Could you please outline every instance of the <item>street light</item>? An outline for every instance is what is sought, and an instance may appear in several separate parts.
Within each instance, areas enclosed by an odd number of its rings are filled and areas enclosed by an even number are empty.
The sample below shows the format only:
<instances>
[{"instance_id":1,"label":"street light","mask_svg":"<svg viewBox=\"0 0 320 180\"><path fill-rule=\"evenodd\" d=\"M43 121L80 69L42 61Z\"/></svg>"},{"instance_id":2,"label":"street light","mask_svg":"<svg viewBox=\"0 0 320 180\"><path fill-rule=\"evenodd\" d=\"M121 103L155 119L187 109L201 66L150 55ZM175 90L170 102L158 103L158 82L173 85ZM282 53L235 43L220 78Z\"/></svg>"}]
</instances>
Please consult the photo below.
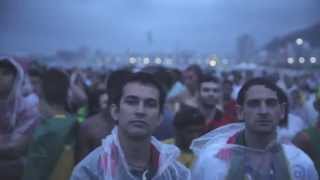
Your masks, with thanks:
<instances>
[{"instance_id":1,"label":"street light","mask_svg":"<svg viewBox=\"0 0 320 180\"><path fill-rule=\"evenodd\" d=\"M213 67L217 65L217 61L213 59L214 60L210 60L209 62L209 66Z\"/></svg>"},{"instance_id":2,"label":"street light","mask_svg":"<svg viewBox=\"0 0 320 180\"><path fill-rule=\"evenodd\" d=\"M298 60L301 64L305 63L305 58L304 57L300 57Z\"/></svg>"},{"instance_id":3,"label":"street light","mask_svg":"<svg viewBox=\"0 0 320 180\"><path fill-rule=\"evenodd\" d=\"M137 59L133 57L130 57L129 60L130 65L131 64L135 64L137 61Z\"/></svg>"},{"instance_id":4,"label":"street light","mask_svg":"<svg viewBox=\"0 0 320 180\"><path fill-rule=\"evenodd\" d=\"M303 39L299 38L296 39L296 44L298 45L302 45L304 43Z\"/></svg>"},{"instance_id":5,"label":"street light","mask_svg":"<svg viewBox=\"0 0 320 180\"><path fill-rule=\"evenodd\" d=\"M162 63L162 59L158 57L155 59L155 63L157 64L161 64Z\"/></svg>"},{"instance_id":6,"label":"street light","mask_svg":"<svg viewBox=\"0 0 320 180\"><path fill-rule=\"evenodd\" d=\"M317 58L315 57L310 57L310 63L314 64L315 63L317 62Z\"/></svg>"},{"instance_id":7,"label":"street light","mask_svg":"<svg viewBox=\"0 0 320 180\"><path fill-rule=\"evenodd\" d=\"M145 64L149 64L150 63L150 59L147 57L146 56L143 60L144 65Z\"/></svg>"},{"instance_id":8,"label":"street light","mask_svg":"<svg viewBox=\"0 0 320 180\"><path fill-rule=\"evenodd\" d=\"M290 57L287 59L288 64L293 64L294 62L294 58Z\"/></svg>"}]
</instances>

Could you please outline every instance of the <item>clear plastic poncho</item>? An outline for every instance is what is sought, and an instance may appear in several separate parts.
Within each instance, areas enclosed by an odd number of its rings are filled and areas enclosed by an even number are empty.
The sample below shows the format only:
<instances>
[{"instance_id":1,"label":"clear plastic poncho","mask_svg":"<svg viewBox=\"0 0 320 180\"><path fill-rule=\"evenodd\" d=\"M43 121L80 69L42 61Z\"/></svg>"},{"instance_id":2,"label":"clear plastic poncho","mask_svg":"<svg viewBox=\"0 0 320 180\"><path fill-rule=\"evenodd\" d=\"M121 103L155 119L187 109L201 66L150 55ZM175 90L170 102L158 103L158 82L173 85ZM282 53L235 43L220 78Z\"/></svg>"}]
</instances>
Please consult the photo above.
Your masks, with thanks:
<instances>
[{"instance_id":1,"label":"clear plastic poncho","mask_svg":"<svg viewBox=\"0 0 320 180\"><path fill-rule=\"evenodd\" d=\"M192 179L197 180L318 180L318 176L313 163L307 155L293 145L289 144L284 144L276 141L263 150L254 149L241 145L234 144L234 140L244 129L244 123L234 123L214 130L193 141L191 148L198 158L193 166L192 173Z\"/></svg>"},{"instance_id":2,"label":"clear plastic poncho","mask_svg":"<svg viewBox=\"0 0 320 180\"><path fill-rule=\"evenodd\" d=\"M16 70L16 73L12 88L9 95L6 99L0 99L0 135L7 135L15 133L18 134L31 134L36 125L39 117L38 104L36 103L31 103L29 99L23 96L23 92L24 86L23 82L26 76L21 66L13 59L9 57L0 57L0 61L6 61L14 66Z\"/></svg>"},{"instance_id":3,"label":"clear plastic poncho","mask_svg":"<svg viewBox=\"0 0 320 180\"><path fill-rule=\"evenodd\" d=\"M113 133L102 140L102 145L89 154L88 156L77 165L73 171L72 175L71 180L132 180L141 179L164 180L188 180L191 178L189 170L176 160L180 154L178 148L173 145L163 144L154 138L152 136L151 143L159 153L158 167L155 174L152 178L139 178L133 175L125 159L124 154L119 143L118 136L118 130L116 126L112 132Z\"/></svg>"}]
</instances>

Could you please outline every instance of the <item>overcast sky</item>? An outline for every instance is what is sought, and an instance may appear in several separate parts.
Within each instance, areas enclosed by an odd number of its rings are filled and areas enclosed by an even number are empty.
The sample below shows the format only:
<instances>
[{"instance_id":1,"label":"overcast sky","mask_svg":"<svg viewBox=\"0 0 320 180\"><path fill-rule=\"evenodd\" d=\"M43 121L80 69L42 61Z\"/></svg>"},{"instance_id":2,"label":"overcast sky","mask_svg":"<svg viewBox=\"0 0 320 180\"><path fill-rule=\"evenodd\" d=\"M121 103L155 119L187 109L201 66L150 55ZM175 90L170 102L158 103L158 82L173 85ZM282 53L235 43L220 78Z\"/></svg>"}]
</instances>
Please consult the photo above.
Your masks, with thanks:
<instances>
[{"instance_id":1,"label":"overcast sky","mask_svg":"<svg viewBox=\"0 0 320 180\"><path fill-rule=\"evenodd\" d=\"M269 0L265 1L253 0L0 0L0 53L52 53L59 49L76 49L82 46L114 52L123 52L129 49L133 51L170 51L178 49L190 49L201 52L215 52L219 53L234 52L236 38L242 34L249 33L257 40L258 46L277 36L309 26L320 20L320 0Z\"/></svg>"}]
</instances>

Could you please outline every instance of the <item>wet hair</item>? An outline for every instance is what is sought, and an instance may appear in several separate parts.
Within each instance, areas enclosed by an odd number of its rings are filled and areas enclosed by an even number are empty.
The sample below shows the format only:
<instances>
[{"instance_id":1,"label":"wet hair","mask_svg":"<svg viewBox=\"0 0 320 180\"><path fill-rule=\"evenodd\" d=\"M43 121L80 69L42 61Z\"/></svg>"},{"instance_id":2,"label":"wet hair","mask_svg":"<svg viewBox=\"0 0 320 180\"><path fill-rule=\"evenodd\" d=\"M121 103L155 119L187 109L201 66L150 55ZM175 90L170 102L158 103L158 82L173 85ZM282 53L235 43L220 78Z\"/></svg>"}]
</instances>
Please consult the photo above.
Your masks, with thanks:
<instances>
[{"instance_id":1,"label":"wet hair","mask_svg":"<svg viewBox=\"0 0 320 180\"><path fill-rule=\"evenodd\" d=\"M283 90L274 83L268 79L260 77L256 78L254 78L249 80L246 82L245 83L240 90L237 99L237 103L242 106L244 105L245 100L247 92L250 88L254 86L261 85L273 91L277 94L277 98L278 98L280 104L283 104L284 102L285 110L285 117L280 121L279 125L282 126L286 126L288 122L288 100L287 96Z\"/></svg>"},{"instance_id":2,"label":"wet hair","mask_svg":"<svg viewBox=\"0 0 320 180\"><path fill-rule=\"evenodd\" d=\"M124 88L127 84L135 82L140 83L144 85L151 85L156 88L159 92L159 102L160 112L163 112L163 109L165 101L166 95L165 91L152 74L147 73L143 72L137 72L135 73L129 73L126 78L123 78L121 83L120 81L119 90L118 88L117 93L114 94L114 101L113 103L117 105L119 108L120 101L123 95Z\"/></svg>"},{"instance_id":3,"label":"wet hair","mask_svg":"<svg viewBox=\"0 0 320 180\"><path fill-rule=\"evenodd\" d=\"M53 68L46 71L43 75L43 79L42 83L43 93L45 98L49 104L54 104L63 106L66 105L67 98L69 85L69 79L67 75L67 74L60 70L55 68Z\"/></svg>"},{"instance_id":4,"label":"wet hair","mask_svg":"<svg viewBox=\"0 0 320 180\"><path fill-rule=\"evenodd\" d=\"M186 106L182 106L180 110L176 113L174 119L173 124L176 129L180 130L187 127L198 125L205 125L205 118L198 109L190 106L184 105Z\"/></svg>"},{"instance_id":5,"label":"wet hair","mask_svg":"<svg viewBox=\"0 0 320 180\"><path fill-rule=\"evenodd\" d=\"M119 93L119 89L121 88L121 84L127 76L131 73L129 70L124 69L121 69L114 71L109 75L107 83L107 91L106 89L109 98L108 103L108 105L115 104L115 99L118 93Z\"/></svg>"}]
</instances>

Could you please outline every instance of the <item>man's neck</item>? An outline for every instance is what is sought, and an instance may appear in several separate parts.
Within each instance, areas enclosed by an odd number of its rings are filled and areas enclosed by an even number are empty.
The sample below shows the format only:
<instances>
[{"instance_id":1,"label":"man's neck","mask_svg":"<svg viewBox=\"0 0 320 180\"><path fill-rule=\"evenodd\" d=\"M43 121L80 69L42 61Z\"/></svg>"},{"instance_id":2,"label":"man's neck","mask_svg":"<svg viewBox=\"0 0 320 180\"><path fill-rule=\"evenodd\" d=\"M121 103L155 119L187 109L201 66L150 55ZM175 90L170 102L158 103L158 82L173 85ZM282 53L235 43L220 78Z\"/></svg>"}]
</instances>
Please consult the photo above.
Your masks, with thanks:
<instances>
[{"instance_id":1,"label":"man's neck","mask_svg":"<svg viewBox=\"0 0 320 180\"><path fill-rule=\"evenodd\" d=\"M127 136L119 131L118 135L121 147L124 153L127 162L129 166L131 166L134 168L147 168L150 158L151 154L150 153L151 145L150 140L151 142L151 138L141 139L138 140Z\"/></svg>"},{"instance_id":2,"label":"man's neck","mask_svg":"<svg viewBox=\"0 0 320 180\"><path fill-rule=\"evenodd\" d=\"M204 115L206 120L208 121L213 120L216 114L217 110L216 106L210 106L200 103L200 104L199 108L201 113Z\"/></svg>"},{"instance_id":3,"label":"man's neck","mask_svg":"<svg viewBox=\"0 0 320 180\"><path fill-rule=\"evenodd\" d=\"M270 146L275 142L276 142L276 131L272 132L274 133L266 134L259 134L246 130L245 133L245 141L247 146L252 148L257 149L263 150Z\"/></svg>"}]
</instances>

